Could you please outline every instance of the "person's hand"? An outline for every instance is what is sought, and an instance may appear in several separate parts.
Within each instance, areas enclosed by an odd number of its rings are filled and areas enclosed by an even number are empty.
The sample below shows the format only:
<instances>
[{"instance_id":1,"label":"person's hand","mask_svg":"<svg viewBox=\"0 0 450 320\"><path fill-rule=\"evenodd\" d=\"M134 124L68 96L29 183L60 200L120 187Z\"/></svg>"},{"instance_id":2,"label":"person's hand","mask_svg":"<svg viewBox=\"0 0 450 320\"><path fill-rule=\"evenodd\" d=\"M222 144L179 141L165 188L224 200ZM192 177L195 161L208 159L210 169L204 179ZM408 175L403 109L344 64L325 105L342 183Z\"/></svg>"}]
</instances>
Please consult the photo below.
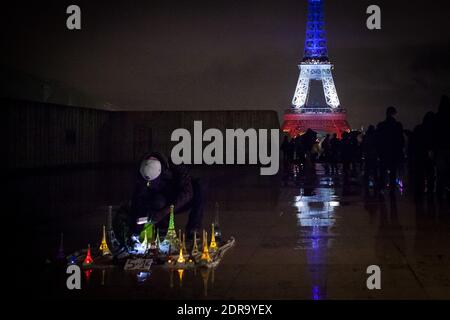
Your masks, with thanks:
<instances>
[{"instance_id":1,"label":"person's hand","mask_svg":"<svg viewBox=\"0 0 450 320\"><path fill-rule=\"evenodd\" d=\"M136 222L137 225L142 225L148 222L148 217L141 217L137 219Z\"/></svg>"}]
</instances>

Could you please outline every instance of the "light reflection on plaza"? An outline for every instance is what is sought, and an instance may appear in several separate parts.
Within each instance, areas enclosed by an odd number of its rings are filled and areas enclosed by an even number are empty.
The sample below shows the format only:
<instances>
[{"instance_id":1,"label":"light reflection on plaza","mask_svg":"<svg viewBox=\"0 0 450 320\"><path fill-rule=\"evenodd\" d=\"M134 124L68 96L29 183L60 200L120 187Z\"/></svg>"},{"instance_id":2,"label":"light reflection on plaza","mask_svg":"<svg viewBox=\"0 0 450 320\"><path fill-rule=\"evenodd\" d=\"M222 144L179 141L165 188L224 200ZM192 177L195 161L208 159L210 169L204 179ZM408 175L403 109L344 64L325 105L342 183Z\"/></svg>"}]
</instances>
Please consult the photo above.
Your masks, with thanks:
<instances>
[{"instance_id":1,"label":"light reflection on plaza","mask_svg":"<svg viewBox=\"0 0 450 320\"><path fill-rule=\"evenodd\" d=\"M301 188L299 195L295 197L294 206L297 210L297 225L299 229L299 234L295 249L306 251L306 256L308 267L308 277L311 281L311 299L316 300L327 299L327 253L332 245L333 237L331 232L331 228L335 222L335 210L340 204L338 196L335 193L335 189L331 187L333 185L332 181L321 181L321 187L317 188Z\"/></svg>"}]
</instances>

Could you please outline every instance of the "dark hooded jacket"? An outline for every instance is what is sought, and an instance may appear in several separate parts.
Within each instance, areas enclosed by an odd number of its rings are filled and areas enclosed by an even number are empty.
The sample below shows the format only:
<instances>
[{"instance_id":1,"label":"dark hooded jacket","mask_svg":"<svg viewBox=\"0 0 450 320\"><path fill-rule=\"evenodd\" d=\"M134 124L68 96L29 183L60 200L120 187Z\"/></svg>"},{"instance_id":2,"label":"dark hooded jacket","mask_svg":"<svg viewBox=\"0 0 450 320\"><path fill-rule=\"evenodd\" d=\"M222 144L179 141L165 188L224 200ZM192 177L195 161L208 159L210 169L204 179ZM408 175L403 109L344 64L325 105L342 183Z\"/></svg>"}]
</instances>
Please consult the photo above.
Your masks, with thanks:
<instances>
[{"instance_id":1,"label":"dark hooded jacket","mask_svg":"<svg viewBox=\"0 0 450 320\"><path fill-rule=\"evenodd\" d=\"M403 158L404 139L402 123L396 121L394 117L387 117L385 121L381 122L377 125L377 149L380 159L385 162L392 163L396 163L400 162Z\"/></svg>"},{"instance_id":2,"label":"dark hooded jacket","mask_svg":"<svg viewBox=\"0 0 450 320\"><path fill-rule=\"evenodd\" d=\"M133 195L131 207L132 214L134 219L141 217L148 217L156 224L169 214L170 205L174 205L176 211L182 210L192 199L193 195L193 191L191 178L187 171L187 168L183 165L174 165L171 161L166 159L163 155L157 152L146 154L139 164L139 169L142 162L151 157L157 158L161 163L161 173L159 177L149 183L143 178L138 169L137 181Z\"/></svg>"}]
</instances>

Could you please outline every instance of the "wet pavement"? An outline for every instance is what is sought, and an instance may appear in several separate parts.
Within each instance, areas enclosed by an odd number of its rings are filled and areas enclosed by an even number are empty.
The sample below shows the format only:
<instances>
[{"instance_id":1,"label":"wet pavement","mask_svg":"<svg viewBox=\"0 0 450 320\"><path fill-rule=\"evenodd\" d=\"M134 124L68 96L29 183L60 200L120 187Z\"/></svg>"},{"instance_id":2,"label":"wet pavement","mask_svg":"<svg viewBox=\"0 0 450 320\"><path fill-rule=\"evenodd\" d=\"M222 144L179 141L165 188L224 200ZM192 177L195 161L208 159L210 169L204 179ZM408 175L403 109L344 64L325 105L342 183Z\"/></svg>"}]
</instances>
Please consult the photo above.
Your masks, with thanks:
<instances>
[{"instance_id":1,"label":"wet pavement","mask_svg":"<svg viewBox=\"0 0 450 320\"><path fill-rule=\"evenodd\" d=\"M66 254L101 240L101 225L105 223L107 205L118 206L131 195L133 175L129 168L110 170L86 170L69 173L43 174L10 182L14 190L22 192L26 200L17 204L18 223L27 223L27 233L33 240L30 257L36 266L40 285L27 290L28 294L43 298L208 299L450 299L450 212L448 204L425 198L422 202L414 202L407 189L397 190L395 195L382 197L366 192L357 176L344 186L342 175L326 176L321 165L317 165L316 174L301 178L298 182L284 179L280 176L268 177L259 176L259 168L226 167L193 169L193 175L209 177L210 185L205 224L213 221L215 202L219 203L220 222L224 238L236 237L236 245L228 251L216 269L179 272L154 266L145 280L143 274L125 272L119 268L93 269L92 273L84 274L82 290L73 293L65 288L65 274L52 263L45 263L46 259L53 260L58 249L60 232L64 232ZM372 264L381 267L381 290L368 290L366 286L366 268ZM187 217L177 215L175 223L179 227L184 226ZM28 281L17 280L19 286L27 286ZM23 190L35 190L27 194Z\"/></svg>"}]
</instances>

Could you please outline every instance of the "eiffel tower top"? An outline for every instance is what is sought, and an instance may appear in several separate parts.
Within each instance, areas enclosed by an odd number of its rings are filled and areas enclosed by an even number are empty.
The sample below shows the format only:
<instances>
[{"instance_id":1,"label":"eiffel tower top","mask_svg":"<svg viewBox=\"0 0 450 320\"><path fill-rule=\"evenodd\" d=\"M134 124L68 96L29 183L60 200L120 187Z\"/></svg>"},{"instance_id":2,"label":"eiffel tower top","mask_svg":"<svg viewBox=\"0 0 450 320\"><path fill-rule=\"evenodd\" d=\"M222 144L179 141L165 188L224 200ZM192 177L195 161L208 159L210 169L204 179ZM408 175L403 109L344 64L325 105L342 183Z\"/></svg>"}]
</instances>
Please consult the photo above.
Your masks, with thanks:
<instances>
[{"instance_id":1,"label":"eiffel tower top","mask_svg":"<svg viewBox=\"0 0 450 320\"><path fill-rule=\"evenodd\" d=\"M308 0L308 13L307 18L306 33L303 62L329 62L328 55L327 44L323 8L324 0Z\"/></svg>"}]
</instances>

